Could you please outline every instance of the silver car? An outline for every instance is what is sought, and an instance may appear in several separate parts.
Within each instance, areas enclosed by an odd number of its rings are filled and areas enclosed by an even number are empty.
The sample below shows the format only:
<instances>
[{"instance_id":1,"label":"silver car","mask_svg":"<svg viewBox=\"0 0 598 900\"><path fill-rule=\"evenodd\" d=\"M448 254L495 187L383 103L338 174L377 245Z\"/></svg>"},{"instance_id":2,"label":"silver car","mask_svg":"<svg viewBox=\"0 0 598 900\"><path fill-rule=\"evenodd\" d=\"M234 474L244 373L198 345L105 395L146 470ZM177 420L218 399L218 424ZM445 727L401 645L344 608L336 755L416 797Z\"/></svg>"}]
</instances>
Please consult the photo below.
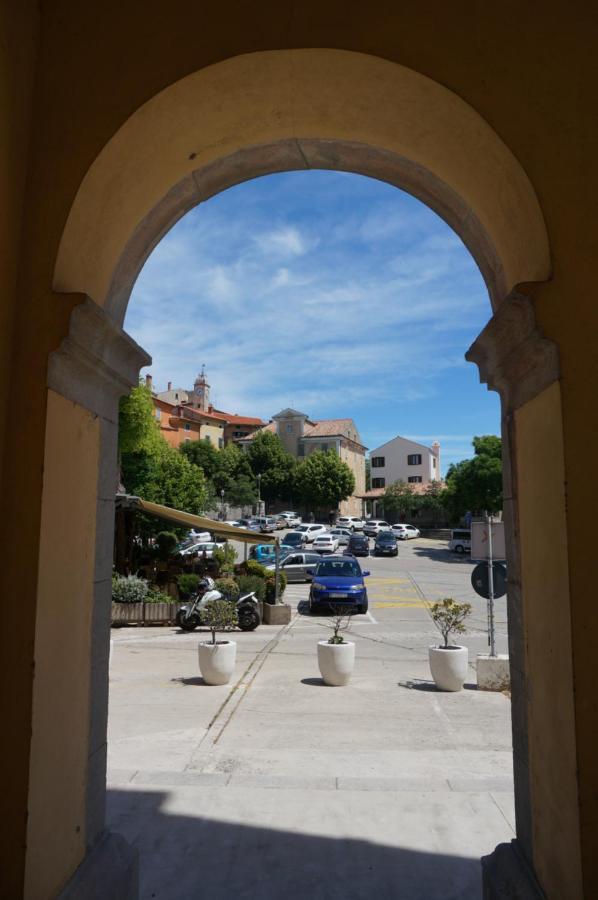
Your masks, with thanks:
<instances>
[{"instance_id":1,"label":"silver car","mask_svg":"<svg viewBox=\"0 0 598 900\"><path fill-rule=\"evenodd\" d=\"M306 582L310 581L317 566L322 560L322 555L310 552L302 553L295 553L291 552L280 564L281 571L285 573L288 582ZM269 571L275 571L275 564L269 563L264 567Z\"/></svg>"}]
</instances>

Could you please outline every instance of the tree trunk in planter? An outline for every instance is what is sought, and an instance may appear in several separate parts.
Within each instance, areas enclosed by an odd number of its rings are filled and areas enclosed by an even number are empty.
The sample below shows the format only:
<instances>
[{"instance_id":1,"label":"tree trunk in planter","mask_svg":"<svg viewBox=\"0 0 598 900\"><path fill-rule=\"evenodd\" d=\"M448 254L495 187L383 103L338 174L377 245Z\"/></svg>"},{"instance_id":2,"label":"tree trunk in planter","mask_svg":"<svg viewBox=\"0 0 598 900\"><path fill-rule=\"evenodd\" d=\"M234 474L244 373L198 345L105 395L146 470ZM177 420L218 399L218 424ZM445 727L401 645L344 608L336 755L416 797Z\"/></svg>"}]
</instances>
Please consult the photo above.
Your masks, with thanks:
<instances>
[{"instance_id":1,"label":"tree trunk in planter","mask_svg":"<svg viewBox=\"0 0 598 900\"><path fill-rule=\"evenodd\" d=\"M118 603L112 602L111 607L111 618L112 624L123 624L137 622L142 623L144 616L143 603Z\"/></svg>"}]
</instances>

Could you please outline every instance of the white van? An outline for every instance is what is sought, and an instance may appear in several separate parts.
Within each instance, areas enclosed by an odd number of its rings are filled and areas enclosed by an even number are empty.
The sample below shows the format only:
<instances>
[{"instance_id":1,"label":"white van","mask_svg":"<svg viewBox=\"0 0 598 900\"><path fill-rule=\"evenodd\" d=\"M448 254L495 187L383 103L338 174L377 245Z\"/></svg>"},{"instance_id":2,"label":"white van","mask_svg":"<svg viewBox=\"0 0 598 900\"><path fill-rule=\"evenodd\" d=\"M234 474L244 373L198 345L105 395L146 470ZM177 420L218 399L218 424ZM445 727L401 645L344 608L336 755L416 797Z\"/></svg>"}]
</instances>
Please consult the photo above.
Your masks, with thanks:
<instances>
[{"instance_id":1,"label":"white van","mask_svg":"<svg viewBox=\"0 0 598 900\"><path fill-rule=\"evenodd\" d=\"M451 537L448 544L448 547L451 552L462 554L471 552L471 531L468 529L455 529L451 531Z\"/></svg>"}]
</instances>

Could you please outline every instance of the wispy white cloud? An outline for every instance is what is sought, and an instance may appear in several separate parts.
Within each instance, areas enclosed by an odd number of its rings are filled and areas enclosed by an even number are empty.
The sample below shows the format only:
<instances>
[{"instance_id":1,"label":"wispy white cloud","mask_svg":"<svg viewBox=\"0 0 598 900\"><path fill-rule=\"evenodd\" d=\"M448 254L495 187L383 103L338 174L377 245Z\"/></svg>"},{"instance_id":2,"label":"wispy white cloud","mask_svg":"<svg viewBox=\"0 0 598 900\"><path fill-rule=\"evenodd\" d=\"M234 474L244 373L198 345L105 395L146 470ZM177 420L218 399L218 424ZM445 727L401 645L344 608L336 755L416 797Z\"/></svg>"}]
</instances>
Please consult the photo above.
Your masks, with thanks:
<instances>
[{"instance_id":1,"label":"wispy white cloud","mask_svg":"<svg viewBox=\"0 0 598 900\"><path fill-rule=\"evenodd\" d=\"M352 415L370 447L406 430L448 430L441 399L455 381L469 378L463 354L491 312L481 278L460 240L431 212L391 187L355 177L318 182L316 191L298 190L296 176L274 176L235 188L197 208L177 224L151 255L135 287L126 322L127 331L153 355L152 373L157 384L190 384L202 363L206 363L216 406L268 418L282 407L293 404L314 417ZM326 173L301 173L312 180ZM434 419L421 418L425 408Z\"/></svg>"}]
</instances>

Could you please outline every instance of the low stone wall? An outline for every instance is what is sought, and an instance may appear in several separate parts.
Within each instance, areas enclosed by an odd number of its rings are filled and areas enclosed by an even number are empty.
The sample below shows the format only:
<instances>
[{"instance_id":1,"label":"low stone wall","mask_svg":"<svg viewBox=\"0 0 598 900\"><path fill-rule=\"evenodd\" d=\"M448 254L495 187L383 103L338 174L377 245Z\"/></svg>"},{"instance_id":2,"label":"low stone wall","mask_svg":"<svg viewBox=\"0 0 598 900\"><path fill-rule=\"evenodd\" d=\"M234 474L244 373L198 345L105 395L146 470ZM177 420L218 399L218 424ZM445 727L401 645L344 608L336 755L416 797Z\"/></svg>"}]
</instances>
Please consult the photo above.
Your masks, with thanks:
<instances>
[{"instance_id":1,"label":"low stone wall","mask_svg":"<svg viewBox=\"0 0 598 900\"><path fill-rule=\"evenodd\" d=\"M174 623L176 615L182 604L178 602L153 602L131 603L111 603L111 624L115 626L129 624L153 625Z\"/></svg>"}]
</instances>

